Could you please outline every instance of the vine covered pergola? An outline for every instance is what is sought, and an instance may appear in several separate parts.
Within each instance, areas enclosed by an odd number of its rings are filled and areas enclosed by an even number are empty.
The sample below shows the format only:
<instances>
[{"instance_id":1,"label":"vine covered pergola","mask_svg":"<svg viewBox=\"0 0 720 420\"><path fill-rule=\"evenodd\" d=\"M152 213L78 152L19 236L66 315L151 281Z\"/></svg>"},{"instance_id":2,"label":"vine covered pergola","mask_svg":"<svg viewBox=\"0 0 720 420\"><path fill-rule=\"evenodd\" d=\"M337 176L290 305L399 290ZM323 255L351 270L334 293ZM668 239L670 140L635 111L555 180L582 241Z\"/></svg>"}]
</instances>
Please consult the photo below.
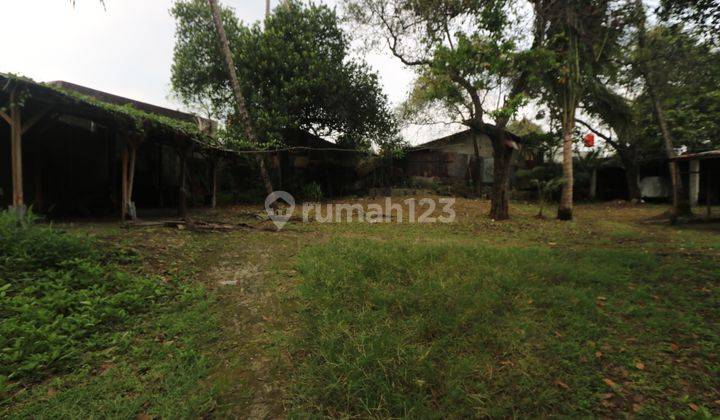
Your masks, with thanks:
<instances>
[{"instance_id":1,"label":"vine covered pergola","mask_svg":"<svg viewBox=\"0 0 720 420\"><path fill-rule=\"evenodd\" d=\"M233 152L218 145L211 132L212 122L202 119L191 120L193 116L145 104L150 110L142 110L133 105L108 102L64 87L60 84L41 84L22 77L0 74L0 115L7 128L0 127L0 133L9 132L9 157L9 180L0 179L0 187L9 191L3 198L15 212L24 214L28 205L28 187L33 197L32 204L36 207L48 206L43 199L48 190L42 183L50 183L58 189L72 191L67 200L79 200L81 188L73 190L71 185L61 183L57 170L50 174L45 173L59 166L60 161L72 151L81 156L86 167L101 168L101 173L89 171L82 175L83 166L75 167L76 162L65 162L71 175L64 178L85 181L97 176L107 180L108 187L96 194L109 196L108 202L119 208L123 219L136 217L135 199L138 175L138 152L143 150L145 160L153 159L153 165L144 165L151 168L153 186L160 193L157 202L170 201L177 204L179 215L185 217L187 209L188 183L194 179L188 175L188 161L191 157L206 163L211 205L216 203L217 179L216 170L219 159L236 157ZM176 198L164 200L162 183L167 181L167 174L176 174ZM22 150L29 144L34 152L30 156ZM62 131L59 127L76 127L74 131ZM23 166L30 166L32 182L28 180L28 170ZM168 150L175 152L168 157ZM78 146L87 149L77 151ZM6 170L2 168L3 179Z\"/></svg>"}]
</instances>

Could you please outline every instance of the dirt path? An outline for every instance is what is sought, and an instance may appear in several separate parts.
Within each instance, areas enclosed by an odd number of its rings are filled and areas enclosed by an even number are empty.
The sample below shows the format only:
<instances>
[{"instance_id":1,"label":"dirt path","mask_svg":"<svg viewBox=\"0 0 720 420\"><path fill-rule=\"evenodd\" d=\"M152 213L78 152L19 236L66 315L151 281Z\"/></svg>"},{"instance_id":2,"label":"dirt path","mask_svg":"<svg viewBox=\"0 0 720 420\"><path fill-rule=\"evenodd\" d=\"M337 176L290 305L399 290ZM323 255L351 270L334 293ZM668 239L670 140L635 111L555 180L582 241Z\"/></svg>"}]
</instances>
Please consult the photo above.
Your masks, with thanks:
<instances>
[{"instance_id":1,"label":"dirt path","mask_svg":"<svg viewBox=\"0 0 720 420\"><path fill-rule=\"evenodd\" d=\"M208 288L217 292L222 316L222 339L217 350L220 363L208 382L220 384L219 404L215 414L219 417L237 417L259 419L285 417L287 396L285 391L289 366L286 337L290 337L295 326L295 288L297 280L294 257L305 239L300 232L250 232L244 231L218 237L209 251L206 274L201 276L201 280L207 282Z\"/></svg>"}]
</instances>

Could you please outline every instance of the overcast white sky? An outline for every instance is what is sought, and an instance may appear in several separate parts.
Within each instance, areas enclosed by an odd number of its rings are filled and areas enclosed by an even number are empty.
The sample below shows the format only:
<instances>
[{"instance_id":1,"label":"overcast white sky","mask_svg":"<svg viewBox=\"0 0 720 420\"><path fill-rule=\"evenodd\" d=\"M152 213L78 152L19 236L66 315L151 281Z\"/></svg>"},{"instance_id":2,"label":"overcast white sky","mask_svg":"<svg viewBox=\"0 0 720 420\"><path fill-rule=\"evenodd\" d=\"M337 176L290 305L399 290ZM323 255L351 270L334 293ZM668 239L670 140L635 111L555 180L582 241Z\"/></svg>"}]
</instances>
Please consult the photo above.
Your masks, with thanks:
<instances>
[{"instance_id":1,"label":"overcast white sky","mask_svg":"<svg viewBox=\"0 0 720 420\"><path fill-rule=\"evenodd\" d=\"M0 72L21 74L37 81L64 80L100 90L175 109L182 107L170 97L170 70L174 40L174 22L168 11L175 0L106 0L106 10L98 0L77 0L74 9L69 0L2 0L2 12L0 16L0 39L4 40L0 61ZM405 99L413 74L387 53L374 53L364 57L380 75L385 90L394 106ZM252 22L263 18L265 0L222 0L222 4L232 6L242 21ZM321 0L326 4L335 5L338 0ZM448 131L443 126L432 131ZM409 138L414 144L420 139ZM415 137L412 130L405 133ZM427 137L430 133L424 132L421 137Z\"/></svg>"}]
</instances>

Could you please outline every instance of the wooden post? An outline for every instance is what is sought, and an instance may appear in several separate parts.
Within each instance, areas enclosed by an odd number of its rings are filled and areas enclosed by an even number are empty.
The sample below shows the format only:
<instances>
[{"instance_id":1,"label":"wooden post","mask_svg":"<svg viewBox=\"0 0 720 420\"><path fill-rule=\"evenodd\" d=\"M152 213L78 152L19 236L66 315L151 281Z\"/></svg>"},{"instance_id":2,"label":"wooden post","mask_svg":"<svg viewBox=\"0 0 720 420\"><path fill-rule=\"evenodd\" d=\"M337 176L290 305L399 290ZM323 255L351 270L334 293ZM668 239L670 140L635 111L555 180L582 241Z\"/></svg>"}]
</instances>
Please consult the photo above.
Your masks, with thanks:
<instances>
[{"instance_id":1,"label":"wooden post","mask_svg":"<svg viewBox=\"0 0 720 420\"><path fill-rule=\"evenodd\" d=\"M160 208L164 208L164 200L163 179L163 163L162 152L163 146L158 144L158 182L159 204Z\"/></svg>"},{"instance_id":2,"label":"wooden post","mask_svg":"<svg viewBox=\"0 0 720 420\"><path fill-rule=\"evenodd\" d=\"M128 146L126 143L123 148L122 163L122 186L121 209L121 216L123 221L125 221L127 212L128 204L128 158Z\"/></svg>"},{"instance_id":3,"label":"wooden post","mask_svg":"<svg viewBox=\"0 0 720 420\"><path fill-rule=\"evenodd\" d=\"M697 206L699 201L700 181L700 162L698 159L694 159L689 162L689 200L691 206Z\"/></svg>"},{"instance_id":4,"label":"wooden post","mask_svg":"<svg viewBox=\"0 0 720 420\"><path fill-rule=\"evenodd\" d=\"M133 221L137 221L137 214L135 204L132 199L133 195L137 149L141 140L135 138L131 138L129 132L123 131L123 144L124 142L122 161L122 198L121 202L122 212L122 220L125 221L128 214Z\"/></svg>"},{"instance_id":5,"label":"wooden post","mask_svg":"<svg viewBox=\"0 0 720 420\"><path fill-rule=\"evenodd\" d=\"M128 207L128 213L133 221L137 220L137 214L135 204L132 198L133 194L137 150L137 146L134 142L130 142L129 147L130 154L129 159L127 196L126 202Z\"/></svg>"},{"instance_id":6,"label":"wooden post","mask_svg":"<svg viewBox=\"0 0 720 420\"><path fill-rule=\"evenodd\" d=\"M22 154L22 122L20 104L19 106L17 92L13 90L10 97L11 140L12 183L13 187L13 209L21 216L25 213L25 209L23 189Z\"/></svg>"},{"instance_id":7,"label":"wooden post","mask_svg":"<svg viewBox=\"0 0 720 420\"><path fill-rule=\"evenodd\" d=\"M39 160L35 170L35 195L33 203L34 210L39 212L43 210L44 206L43 193L43 187L42 183L43 177L43 161Z\"/></svg>"},{"instance_id":8,"label":"wooden post","mask_svg":"<svg viewBox=\"0 0 720 420\"><path fill-rule=\"evenodd\" d=\"M217 184L218 166L217 161L213 161L211 164L212 189L211 192L211 208L215 209L217 205Z\"/></svg>"},{"instance_id":9,"label":"wooden post","mask_svg":"<svg viewBox=\"0 0 720 420\"><path fill-rule=\"evenodd\" d=\"M184 219L187 217L187 199L186 182L187 160L188 149L182 145L179 154L180 161L179 174L179 194L178 213L181 218Z\"/></svg>"},{"instance_id":10,"label":"wooden post","mask_svg":"<svg viewBox=\"0 0 720 420\"><path fill-rule=\"evenodd\" d=\"M706 183L706 215L707 219L710 219L712 215L712 203L711 178L712 180L710 166L709 164L706 173L707 178Z\"/></svg>"}]
</instances>

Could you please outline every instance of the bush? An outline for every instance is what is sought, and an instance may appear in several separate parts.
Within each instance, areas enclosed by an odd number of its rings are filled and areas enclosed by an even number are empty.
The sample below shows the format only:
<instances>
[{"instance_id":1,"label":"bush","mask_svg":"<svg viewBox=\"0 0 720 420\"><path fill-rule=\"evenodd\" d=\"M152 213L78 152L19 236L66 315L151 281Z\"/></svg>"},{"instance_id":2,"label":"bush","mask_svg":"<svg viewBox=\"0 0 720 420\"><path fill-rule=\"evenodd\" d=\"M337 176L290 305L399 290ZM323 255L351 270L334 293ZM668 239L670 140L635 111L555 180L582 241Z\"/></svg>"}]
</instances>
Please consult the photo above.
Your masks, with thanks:
<instances>
[{"instance_id":1,"label":"bush","mask_svg":"<svg viewBox=\"0 0 720 420\"><path fill-rule=\"evenodd\" d=\"M306 183L302 188L302 196L304 201L311 202L318 202L322 200L323 196L321 187L318 183L314 182Z\"/></svg>"},{"instance_id":2,"label":"bush","mask_svg":"<svg viewBox=\"0 0 720 420\"><path fill-rule=\"evenodd\" d=\"M15 215L0 212L0 389L6 381L19 382L39 380L54 372L72 369L86 352L123 344L123 328L131 323L132 316L143 312L165 293L162 284L152 279L131 275L120 271L109 253L103 253L94 241L65 233L54 228L35 224L31 216L19 222Z\"/></svg>"}]
</instances>

